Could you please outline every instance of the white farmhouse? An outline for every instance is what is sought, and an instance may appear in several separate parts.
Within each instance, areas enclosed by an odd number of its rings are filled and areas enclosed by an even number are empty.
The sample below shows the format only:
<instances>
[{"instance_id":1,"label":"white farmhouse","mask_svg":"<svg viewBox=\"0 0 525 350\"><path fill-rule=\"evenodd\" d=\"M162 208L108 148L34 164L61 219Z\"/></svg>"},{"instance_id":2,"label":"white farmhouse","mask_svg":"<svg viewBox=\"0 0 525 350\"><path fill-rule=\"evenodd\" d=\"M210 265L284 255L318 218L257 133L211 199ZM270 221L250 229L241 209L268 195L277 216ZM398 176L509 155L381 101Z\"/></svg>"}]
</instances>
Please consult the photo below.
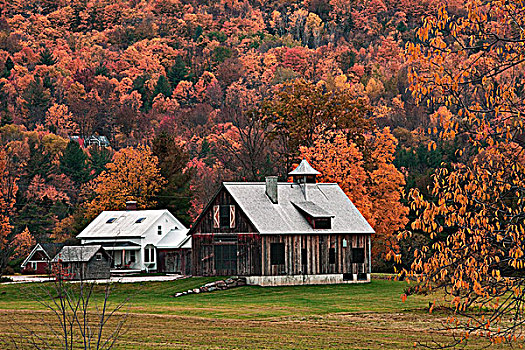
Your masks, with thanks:
<instances>
[{"instance_id":1,"label":"white farmhouse","mask_svg":"<svg viewBox=\"0 0 525 350\"><path fill-rule=\"evenodd\" d=\"M112 258L112 268L114 272L118 270L123 272L140 271L155 271L176 272L178 271L168 271L165 267L164 261L159 261L157 250L160 242L163 251L180 249L183 245L187 249L187 228L167 210L136 210L114 211L104 211L91 222L77 237L83 245L102 245ZM129 208L133 208L133 203L127 203Z\"/></svg>"}]
</instances>

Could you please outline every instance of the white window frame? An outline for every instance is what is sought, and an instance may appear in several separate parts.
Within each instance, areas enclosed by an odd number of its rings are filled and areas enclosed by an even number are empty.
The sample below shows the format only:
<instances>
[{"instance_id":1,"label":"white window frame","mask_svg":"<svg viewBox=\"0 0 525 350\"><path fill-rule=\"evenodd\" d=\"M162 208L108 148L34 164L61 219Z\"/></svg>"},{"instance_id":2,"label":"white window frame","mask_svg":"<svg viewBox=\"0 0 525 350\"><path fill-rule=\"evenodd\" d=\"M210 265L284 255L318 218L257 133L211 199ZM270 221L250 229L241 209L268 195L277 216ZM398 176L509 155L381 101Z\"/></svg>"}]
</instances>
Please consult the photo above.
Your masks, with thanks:
<instances>
[{"instance_id":1,"label":"white window frame","mask_svg":"<svg viewBox=\"0 0 525 350\"><path fill-rule=\"evenodd\" d=\"M155 247L151 246L149 246L144 248L144 262L147 263L155 263Z\"/></svg>"}]
</instances>

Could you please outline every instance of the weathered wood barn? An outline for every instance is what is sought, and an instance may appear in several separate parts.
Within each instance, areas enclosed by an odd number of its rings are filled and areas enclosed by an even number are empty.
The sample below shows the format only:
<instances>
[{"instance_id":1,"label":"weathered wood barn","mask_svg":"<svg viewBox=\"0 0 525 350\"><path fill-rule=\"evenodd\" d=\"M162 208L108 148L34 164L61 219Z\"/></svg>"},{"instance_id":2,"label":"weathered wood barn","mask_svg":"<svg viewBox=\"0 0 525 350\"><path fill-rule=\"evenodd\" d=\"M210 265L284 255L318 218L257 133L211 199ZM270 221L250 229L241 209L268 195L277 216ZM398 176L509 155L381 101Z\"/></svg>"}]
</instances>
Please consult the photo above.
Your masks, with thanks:
<instances>
[{"instance_id":1,"label":"weathered wood barn","mask_svg":"<svg viewBox=\"0 0 525 350\"><path fill-rule=\"evenodd\" d=\"M94 279L105 279L110 278L111 257L104 249L101 245L92 245L90 246L65 246L52 260L54 272L58 275L65 279L79 280Z\"/></svg>"},{"instance_id":2,"label":"weathered wood barn","mask_svg":"<svg viewBox=\"0 0 525 350\"><path fill-rule=\"evenodd\" d=\"M278 183L276 177L267 177L265 183L249 183L225 182L195 222L188 234L192 236L192 273L197 276L230 275L246 276L248 284L273 285L314 284L363 282L370 281L370 239L373 229L336 183L316 183L316 177L319 173L304 160L290 175L294 182Z\"/></svg>"}]
</instances>

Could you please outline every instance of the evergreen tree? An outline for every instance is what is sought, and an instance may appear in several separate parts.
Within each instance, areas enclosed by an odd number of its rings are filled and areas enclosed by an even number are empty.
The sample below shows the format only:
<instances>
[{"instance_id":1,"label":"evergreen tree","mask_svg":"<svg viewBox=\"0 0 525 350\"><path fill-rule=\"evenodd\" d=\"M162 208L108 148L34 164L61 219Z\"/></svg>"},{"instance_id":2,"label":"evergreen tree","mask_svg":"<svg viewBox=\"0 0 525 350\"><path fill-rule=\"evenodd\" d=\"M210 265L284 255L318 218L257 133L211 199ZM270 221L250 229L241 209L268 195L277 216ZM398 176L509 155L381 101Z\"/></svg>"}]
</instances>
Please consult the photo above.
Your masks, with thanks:
<instances>
[{"instance_id":1,"label":"evergreen tree","mask_svg":"<svg viewBox=\"0 0 525 350\"><path fill-rule=\"evenodd\" d=\"M11 58L11 57L8 56L4 64L4 68L3 69L2 74L0 74L0 77L4 78L8 78L10 76L11 72L11 71L14 67L14 64Z\"/></svg>"},{"instance_id":2,"label":"evergreen tree","mask_svg":"<svg viewBox=\"0 0 525 350\"><path fill-rule=\"evenodd\" d=\"M54 58L52 54L47 47L41 52L40 57L40 59L38 63L38 64L43 65L52 66L52 65L56 64L57 60Z\"/></svg>"},{"instance_id":3,"label":"evergreen tree","mask_svg":"<svg viewBox=\"0 0 525 350\"><path fill-rule=\"evenodd\" d=\"M96 146L91 146L89 150L90 152L89 165L91 173L91 178L97 177L102 171L106 170L106 164L110 162L112 158L112 153L109 149Z\"/></svg>"},{"instance_id":4,"label":"evergreen tree","mask_svg":"<svg viewBox=\"0 0 525 350\"><path fill-rule=\"evenodd\" d=\"M191 220L188 213L190 206L191 193L190 188L191 173L185 169L189 159L189 157L184 149L178 145L174 137L166 133L161 133L154 138L152 145L152 152L159 158L159 166L161 175L167 180L167 184L163 188L159 194L157 201L159 208L167 208L186 225L190 224Z\"/></svg>"},{"instance_id":5,"label":"evergreen tree","mask_svg":"<svg viewBox=\"0 0 525 350\"><path fill-rule=\"evenodd\" d=\"M172 90L169 82L167 78L163 75L162 75L158 78L153 95L154 99L158 94L162 94L166 97L170 97L172 93Z\"/></svg>"},{"instance_id":6,"label":"evergreen tree","mask_svg":"<svg viewBox=\"0 0 525 350\"><path fill-rule=\"evenodd\" d=\"M42 81L39 77L35 77L35 79L30 83L28 87L24 92L22 96L25 101L25 106L28 111L26 121L26 125L29 129L33 129L37 124L43 124L45 115L49 105L51 96L49 91L44 86Z\"/></svg>"},{"instance_id":7,"label":"evergreen tree","mask_svg":"<svg viewBox=\"0 0 525 350\"><path fill-rule=\"evenodd\" d=\"M151 93L148 89L146 85L147 80L149 79L149 75L141 75L136 78L133 82L133 90L138 91L141 95L141 99L143 103L142 108L145 112L149 111L151 107L152 99Z\"/></svg>"},{"instance_id":8,"label":"evergreen tree","mask_svg":"<svg viewBox=\"0 0 525 350\"><path fill-rule=\"evenodd\" d=\"M188 70L181 56L177 56L174 65L169 69L168 74L168 79L171 84L172 87L176 87L180 81L184 80L188 80Z\"/></svg>"},{"instance_id":9,"label":"evergreen tree","mask_svg":"<svg viewBox=\"0 0 525 350\"><path fill-rule=\"evenodd\" d=\"M63 173L70 177L73 181L79 185L84 183L89 180L89 173L87 160L89 160L87 156L76 141L70 141L67 146L60 160L60 168Z\"/></svg>"}]
</instances>

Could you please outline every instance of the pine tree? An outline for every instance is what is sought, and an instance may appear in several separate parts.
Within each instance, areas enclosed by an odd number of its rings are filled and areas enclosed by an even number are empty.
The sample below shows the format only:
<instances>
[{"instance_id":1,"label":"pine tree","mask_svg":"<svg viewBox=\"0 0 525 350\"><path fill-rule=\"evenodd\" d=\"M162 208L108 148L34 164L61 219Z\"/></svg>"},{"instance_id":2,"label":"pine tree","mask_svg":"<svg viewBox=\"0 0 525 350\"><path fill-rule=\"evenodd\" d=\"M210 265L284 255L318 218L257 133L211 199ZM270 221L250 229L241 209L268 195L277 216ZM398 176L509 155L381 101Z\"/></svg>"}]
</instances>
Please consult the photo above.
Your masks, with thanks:
<instances>
[{"instance_id":1,"label":"pine tree","mask_svg":"<svg viewBox=\"0 0 525 350\"><path fill-rule=\"evenodd\" d=\"M44 86L42 81L39 77L35 77L35 79L30 83L28 87L24 92L22 96L25 101L25 106L28 111L26 121L26 125L29 129L33 129L37 124L44 124L45 113L49 106L51 95L49 91Z\"/></svg>"},{"instance_id":2,"label":"pine tree","mask_svg":"<svg viewBox=\"0 0 525 350\"><path fill-rule=\"evenodd\" d=\"M43 65L51 66L55 64L56 64L57 61L47 47L41 52L40 57L40 59L38 63L38 64Z\"/></svg>"},{"instance_id":3,"label":"pine tree","mask_svg":"<svg viewBox=\"0 0 525 350\"><path fill-rule=\"evenodd\" d=\"M177 57L173 66L169 69L168 74L168 79L171 84L172 87L176 87L179 83L180 81L189 79L188 78L188 70L181 56L177 56Z\"/></svg>"},{"instance_id":4,"label":"pine tree","mask_svg":"<svg viewBox=\"0 0 525 350\"><path fill-rule=\"evenodd\" d=\"M11 58L12 57L7 57L7 58L4 64L4 68L0 77L4 78L8 78L10 76L11 72L11 71L14 67L14 64Z\"/></svg>"},{"instance_id":5,"label":"pine tree","mask_svg":"<svg viewBox=\"0 0 525 350\"><path fill-rule=\"evenodd\" d=\"M153 95L154 99L158 94L162 94L166 97L170 97L172 93L172 90L169 82L167 78L163 75L162 75L158 78Z\"/></svg>"},{"instance_id":6,"label":"pine tree","mask_svg":"<svg viewBox=\"0 0 525 350\"><path fill-rule=\"evenodd\" d=\"M190 187L191 173L186 168L189 159L188 155L182 147L178 145L174 137L166 133L161 133L153 140L152 147L152 152L159 160L159 166L161 175L167 180L167 184L161 189L157 202L159 208L167 208L185 224L190 224L191 220L188 213L191 204L190 202L191 196Z\"/></svg>"},{"instance_id":7,"label":"pine tree","mask_svg":"<svg viewBox=\"0 0 525 350\"><path fill-rule=\"evenodd\" d=\"M60 168L62 172L70 177L73 181L79 185L84 183L88 181L89 179L88 162L87 164L88 157L80 147L78 143L74 141L70 141L67 146L60 160Z\"/></svg>"},{"instance_id":8,"label":"pine tree","mask_svg":"<svg viewBox=\"0 0 525 350\"><path fill-rule=\"evenodd\" d=\"M110 150L96 146L92 146L89 151L90 151L89 165L91 173L92 178L96 177L106 169L106 164L110 162L112 158L112 154Z\"/></svg>"}]
</instances>

